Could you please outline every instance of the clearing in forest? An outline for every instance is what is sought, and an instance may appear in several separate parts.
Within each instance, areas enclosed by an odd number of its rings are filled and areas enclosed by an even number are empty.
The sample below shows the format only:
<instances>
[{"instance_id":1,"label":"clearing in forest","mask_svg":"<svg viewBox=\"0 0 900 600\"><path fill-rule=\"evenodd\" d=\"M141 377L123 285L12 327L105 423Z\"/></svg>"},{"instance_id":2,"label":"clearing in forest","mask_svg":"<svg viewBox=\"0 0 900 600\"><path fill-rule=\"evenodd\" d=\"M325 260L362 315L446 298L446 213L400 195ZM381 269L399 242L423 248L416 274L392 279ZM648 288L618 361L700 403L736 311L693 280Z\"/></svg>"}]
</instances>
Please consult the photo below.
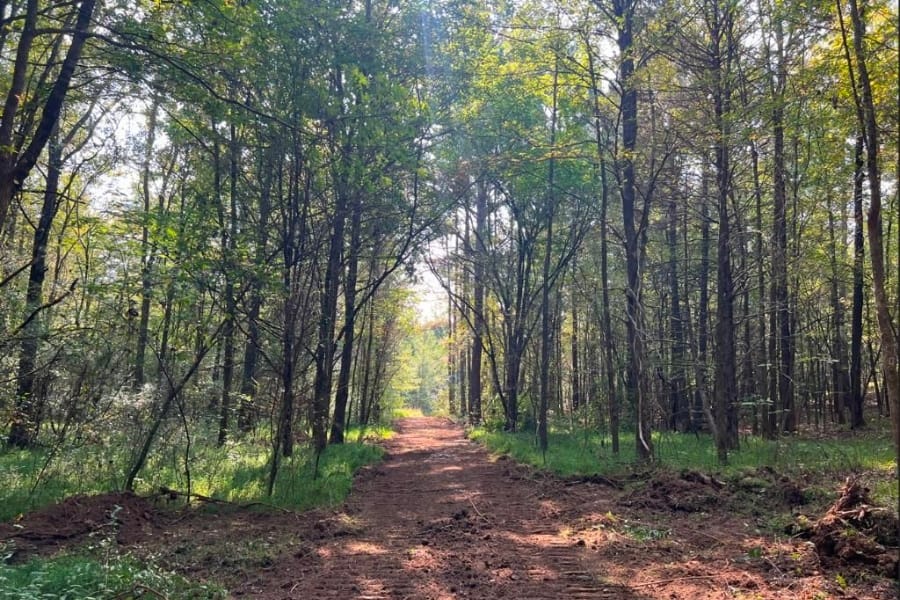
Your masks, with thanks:
<instances>
[{"instance_id":1,"label":"clearing in forest","mask_svg":"<svg viewBox=\"0 0 900 600\"><path fill-rule=\"evenodd\" d=\"M736 598L758 599L889 598L895 595L895 581L879 576L876 566L836 568L821 563L811 542L761 533L751 520L729 512L719 482L709 477L660 477L627 490L602 482L564 481L491 456L448 419L412 418L398 422L398 434L387 442L386 462L360 472L350 497L340 510L296 513L243 510L193 511L174 517L133 496L119 516L118 542L125 550L174 567L188 576L223 583L235 598L300 599L615 598L619 599ZM91 517L87 512L103 508L99 498L65 503L26 517L16 535L39 551L51 544L72 544L78 536L52 536L63 509L66 522L104 522L103 514ZM123 498L108 497L121 506Z\"/></svg>"}]
</instances>

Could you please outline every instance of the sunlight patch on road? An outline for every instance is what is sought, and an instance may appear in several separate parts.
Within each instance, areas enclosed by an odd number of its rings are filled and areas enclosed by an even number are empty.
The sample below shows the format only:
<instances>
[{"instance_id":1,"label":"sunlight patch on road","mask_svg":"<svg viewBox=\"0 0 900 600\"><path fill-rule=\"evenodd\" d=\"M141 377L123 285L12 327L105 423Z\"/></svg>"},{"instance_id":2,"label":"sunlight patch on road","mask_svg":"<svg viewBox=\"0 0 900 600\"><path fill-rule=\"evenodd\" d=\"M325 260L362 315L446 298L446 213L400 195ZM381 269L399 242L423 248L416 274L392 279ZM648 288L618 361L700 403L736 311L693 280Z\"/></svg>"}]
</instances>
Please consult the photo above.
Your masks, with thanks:
<instances>
[{"instance_id":1,"label":"sunlight patch on road","mask_svg":"<svg viewBox=\"0 0 900 600\"><path fill-rule=\"evenodd\" d=\"M350 542L345 545L346 553L350 554L383 555L389 553L386 549L380 545L366 542L353 541L355 542Z\"/></svg>"}]
</instances>

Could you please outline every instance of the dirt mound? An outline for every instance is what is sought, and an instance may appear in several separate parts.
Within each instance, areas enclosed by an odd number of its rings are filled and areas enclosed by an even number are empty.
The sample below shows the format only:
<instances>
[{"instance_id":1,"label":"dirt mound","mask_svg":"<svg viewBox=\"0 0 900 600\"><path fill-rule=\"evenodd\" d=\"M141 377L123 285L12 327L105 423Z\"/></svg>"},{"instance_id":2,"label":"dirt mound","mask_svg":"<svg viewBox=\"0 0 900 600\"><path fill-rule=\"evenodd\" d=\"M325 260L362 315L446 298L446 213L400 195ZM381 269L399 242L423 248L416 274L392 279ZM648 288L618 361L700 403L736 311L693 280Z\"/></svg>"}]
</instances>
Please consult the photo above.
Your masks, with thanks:
<instances>
[{"instance_id":1,"label":"dirt mound","mask_svg":"<svg viewBox=\"0 0 900 600\"><path fill-rule=\"evenodd\" d=\"M472 514L464 508L456 512L449 518L438 519L425 524L421 533L421 544L427 546L434 542L457 541L474 541L478 539L491 540L489 531L493 526L483 518Z\"/></svg>"},{"instance_id":2,"label":"dirt mound","mask_svg":"<svg viewBox=\"0 0 900 600\"><path fill-rule=\"evenodd\" d=\"M157 528L160 517L159 512L149 500L130 493L123 492L89 496L72 496L57 504L49 506L28 514L15 522L0 525L0 541L12 541L23 554L52 552L62 547L84 543L90 537L116 540L119 544L128 545L141 541L148 533Z\"/></svg>"},{"instance_id":3,"label":"dirt mound","mask_svg":"<svg viewBox=\"0 0 900 600\"><path fill-rule=\"evenodd\" d=\"M693 471L686 471L678 475L665 473L656 476L645 485L634 490L623 498L621 504L625 506L663 512L680 512L693 513L708 510L721 502L721 498L724 493L724 484L709 476Z\"/></svg>"},{"instance_id":4,"label":"dirt mound","mask_svg":"<svg viewBox=\"0 0 900 600\"><path fill-rule=\"evenodd\" d=\"M863 565L877 565L885 575L898 578L897 546L900 523L895 516L885 509L872 506L868 489L863 486L858 478L848 478L840 490L840 495L821 518L801 533L812 541L823 562Z\"/></svg>"}]
</instances>

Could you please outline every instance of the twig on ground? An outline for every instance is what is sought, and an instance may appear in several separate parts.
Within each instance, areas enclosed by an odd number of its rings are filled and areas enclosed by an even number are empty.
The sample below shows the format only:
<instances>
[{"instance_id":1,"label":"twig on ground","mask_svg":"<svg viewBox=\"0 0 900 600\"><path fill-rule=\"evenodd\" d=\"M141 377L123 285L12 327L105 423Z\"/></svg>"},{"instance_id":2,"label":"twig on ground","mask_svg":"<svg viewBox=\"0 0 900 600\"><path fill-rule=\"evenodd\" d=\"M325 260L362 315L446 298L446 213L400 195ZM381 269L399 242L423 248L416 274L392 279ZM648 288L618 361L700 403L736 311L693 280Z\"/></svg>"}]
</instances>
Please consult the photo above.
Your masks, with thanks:
<instances>
[{"instance_id":1,"label":"twig on ground","mask_svg":"<svg viewBox=\"0 0 900 600\"><path fill-rule=\"evenodd\" d=\"M161 592L147 585L139 583L135 583L130 589L117 594L114 598L114 600L123 600L131 596L137 591L141 591L163 600L168 600L168 596Z\"/></svg>"},{"instance_id":2,"label":"twig on ground","mask_svg":"<svg viewBox=\"0 0 900 600\"><path fill-rule=\"evenodd\" d=\"M184 497L189 499L196 499L206 503L215 504L223 504L238 507L236 508L245 509L257 506L261 506L289 514L296 514L296 512L276 505L260 501L256 501L245 503L239 503L227 500L215 498L197 493L189 493L162 486L159 489L159 495L167 495L171 498L180 497Z\"/></svg>"},{"instance_id":3,"label":"twig on ground","mask_svg":"<svg viewBox=\"0 0 900 600\"><path fill-rule=\"evenodd\" d=\"M711 575L704 575L686 576L654 581L635 584L632 584L628 587L635 588L646 587L658 585L662 585L676 582L692 580L713 579L719 577L718 573Z\"/></svg>"},{"instance_id":4,"label":"twig on ground","mask_svg":"<svg viewBox=\"0 0 900 600\"><path fill-rule=\"evenodd\" d=\"M715 541L721 545L725 545L725 542L719 538L711 534L698 530L693 530L692 532L706 537L714 541Z\"/></svg>"},{"instance_id":5,"label":"twig on ground","mask_svg":"<svg viewBox=\"0 0 900 600\"><path fill-rule=\"evenodd\" d=\"M480 512L471 497L468 498L468 499L473 509L477 515L486 521L491 521L485 515Z\"/></svg>"}]
</instances>

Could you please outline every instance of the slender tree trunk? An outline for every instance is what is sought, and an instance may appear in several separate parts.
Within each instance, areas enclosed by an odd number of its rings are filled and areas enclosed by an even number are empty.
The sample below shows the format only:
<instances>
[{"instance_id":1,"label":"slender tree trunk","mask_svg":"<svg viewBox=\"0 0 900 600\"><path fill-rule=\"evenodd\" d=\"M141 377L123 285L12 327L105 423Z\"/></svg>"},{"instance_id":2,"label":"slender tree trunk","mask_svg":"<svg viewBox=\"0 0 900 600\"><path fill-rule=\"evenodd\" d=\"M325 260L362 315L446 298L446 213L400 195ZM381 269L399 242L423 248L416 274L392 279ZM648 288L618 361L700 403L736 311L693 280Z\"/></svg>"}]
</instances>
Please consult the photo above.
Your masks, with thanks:
<instances>
[{"instance_id":1,"label":"slender tree trunk","mask_svg":"<svg viewBox=\"0 0 900 600\"><path fill-rule=\"evenodd\" d=\"M279 447L282 456L289 457L293 454L294 399L294 380L296 367L295 340L297 319L300 308L298 274L306 243L309 203L309 176L304 178L301 169L302 156L299 147L296 141L292 158L293 164L290 170L287 197L283 193L283 171L278 169L278 205L287 205L282 214L283 227L282 254L283 259L282 272L283 303L282 355L281 374L282 394L272 461L273 471L270 485L274 485L275 472L277 468ZM301 193L301 179L305 179L305 187Z\"/></svg>"},{"instance_id":2,"label":"slender tree trunk","mask_svg":"<svg viewBox=\"0 0 900 600\"><path fill-rule=\"evenodd\" d=\"M344 442L344 433L343 429L350 387L351 366L355 339L356 291L361 232L362 202L359 198L355 198L353 202L351 221L350 246L346 278L344 286L344 316L343 345L341 351L341 360L335 397L335 406L330 437L331 443L338 444Z\"/></svg>"},{"instance_id":3,"label":"slender tree trunk","mask_svg":"<svg viewBox=\"0 0 900 600\"><path fill-rule=\"evenodd\" d=\"M670 316L669 320L672 343L671 350L671 370L669 382L669 404L672 416L670 427L674 430L685 432L690 428L690 411L686 401L684 391L686 378L684 374L685 362L685 346L683 322L681 307L680 288L678 278L678 236L677 225L678 221L677 202L674 197L669 201L668 212L667 238L669 255L669 268Z\"/></svg>"},{"instance_id":4,"label":"slender tree trunk","mask_svg":"<svg viewBox=\"0 0 900 600\"><path fill-rule=\"evenodd\" d=\"M362 427L369 423L371 406L370 397L375 395L371 392L372 386L372 377L374 354L374 342L375 298L373 297L369 304L369 308L366 326L366 347L364 359L363 380L360 392L360 415L359 422Z\"/></svg>"},{"instance_id":5,"label":"slender tree trunk","mask_svg":"<svg viewBox=\"0 0 900 600\"><path fill-rule=\"evenodd\" d=\"M614 360L614 347L611 323L608 272L608 234L609 230L608 211L609 190L607 177L606 152L602 135L601 105L600 101L601 97L597 71L595 67L593 51L588 47L589 72L591 79L591 91L594 104L594 130L600 186L600 240L601 316L600 323L603 342L603 356L609 416L609 424L612 453L618 455L620 449L619 436L619 411Z\"/></svg>"},{"instance_id":6,"label":"slender tree trunk","mask_svg":"<svg viewBox=\"0 0 900 600\"><path fill-rule=\"evenodd\" d=\"M248 338L246 342L242 367L240 391L241 397L238 415L238 427L240 431L246 433L252 428L257 417L254 413L254 406L258 390L257 365L261 340L259 323L263 301L262 290L263 273L266 266L270 224L274 161L267 157L259 165L261 185L258 203L258 218L256 230L256 246L254 258L254 271L249 292L250 300L247 316Z\"/></svg>"},{"instance_id":7,"label":"slender tree trunk","mask_svg":"<svg viewBox=\"0 0 900 600\"><path fill-rule=\"evenodd\" d=\"M783 90L775 99L776 104L773 114L774 153L773 157L774 197L773 290L774 309L777 315L778 330L778 396L782 413L782 424L780 429L785 432L792 432L797 430L797 419L794 395L794 377L793 368L794 356L791 305L787 277L787 227L784 144L784 123Z\"/></svg>"},{"instance_id":8,"label":"slender tree trunk","mask_svg":"<svg viewBox=\"0 0 900 600\"><path fill-rule=\"evenodd\" d=\"M608 189L606 165L604 157L603 149L599 147L600 143L598 134L598 149L600 165L601 191L600 242L601 294L601 323L603 342L603 355L609 412L609 424L611 440L611 449L614 455L618 455L620 448L619 432L620 428L619 417L619 404L617 380L617 374L614 357L615 350L611 319L608 264L609 254L608 235L609 231L608 212Z\"/></svg>"},{"instance_id":9,"label":"slender tree trunk","mask_svg":"<svg viewBox=\"0 0 900 600\"><path fill-rule=\"evenodd\" d=\"M548 182L545 211L547 224L542 274L542 287L541 322L542 326L540 368L540 381L538 427L538 436L541 450L545 455L548 447L548 406L550 391L550 360L552 348L550 293L551 287L551 264L556 197L555 182L555 159L552 155L548 163ZM558 87L559 61L557 57L553 72L550 142L551 153L555 151L558 113Z\"/></svg>"},{"instance_id":10,"label":"slender tree trunk","mask_svg":"<svg viewBox=\"0 0 900 600\"><path fill-rule=\"evenodd\" d=\"M708 395L708 372L709 314L709 284L711 240L709 206L709 180L708 171L704 167L701 184L701 238L699 284L698 329L698 360L695 368L697 385L695 397L694 414L695 425L698 425L707 413ZM715 425L711 420L707 419L710 426Z\"/></svg>"},{"instance_id":11,"label":"slender tree trunk","mask_svg":"<svg viewBox=\"0 0 900 600\"><path fill-rule=\"evenodd\" d=\"M879 163L879 132L867 62L868 58L865 43L866 27L857 0L849 0L850 10L853 27L853 45L858 74L859 92L858 98L866 151L866 168L869 182L870 202L867 223L873 282L873 294L882 347L882 362L884 373L887 402L891 416L895 448L898 460L897 467L900 471L900 363L898 359L898 341L894 323L890 314L890 302L887 294L882 219L881 173Z\"/></svg>"},{"instance_id":12,"label":"slender tree trunk","mask_svg":"<svg viewBox=\"0 0 900 600\"><path fill-rule=\"evenodd\" d=\"M628 352L628 364L626 372L626 394L635 409L635 439L637 456L642 460L650 460L654 456L649 419L649 407L642 393L642 312L639 232L635 225L636 182L634 161L638 128L638 114L637 91L634 81L633 32L634 3L629 0L614 1L614 13L617 23L617 39L620 58L618 83L621 87L622 155L620 160L622 209L627 281L626 296L626 332Z\"/></svg>"},{"instance_id":13,"label":"slender tree trunk","mask_svg":"<svg viewBox=\"0 0 900 600\"><path fill-rule=\"evenodd\" d=\"M864 293L864 219L863 198L864 162L863 156L864 146L864 137L860 135L856 138L853 192L854 233L853 240L853 282L851 315L850 402L850 425L852 429L858 429L864 426L864 408L865 389L862 379L862 352Z\"/></svg>"},{"instance_id":14,"label":"slender tree trunk","mask_svg":"<svg viewBox=\"0 0 900 600\"><path fill-rule=\"evenodd\" d=\"M717 41L712 67L715 82L714 103L717 136L715 161L717 192L718 218L717 267L717 296L715 333L717 358L716 363L715 416L717 437L716 442L718 459L721 464L727 463L727 451L737 447L737 421L736 358L734 328L734 285L731 261L731 216L729 212L729 202L731 187L730 127L732 96L731 80L734 48L733 29L733 6L726 4L716 5L711 16L710 36Z\"/></svg>"},{"instance_id":15,"label":"slender tree trunk","mask_svg":"<svg viewBox=\"0 0 900 600\"><path fill-rule=\"evenodd\" d=\"M762 187L760 181L759 156L757 147L755 143L751 147L751 155L754 186L755 208L755 225L756 233L754 247L757 277L756 306L757 338L754 353L758 371L756 377L758 402L761 410L759 415L761 434L767 439L772 439L775 434L774 430L771 426L774 398L768 395L768 382L771 368L767 359L767 334L766 319L768 314L766 304L766 281L764 263L764 247L762 209Z\"/></svg>"},{"instance_id":16,"label":"slender tree trunk","mask_svg":"<svg viewBox=\"0 0 900 600\"><path fill-rule=\"evenodd\" d=\"M227 439L232 408L231 397L231 390L234 377L235 357L235 336L237 309L235 294L235 282L236 272L235 256L237 244L238 226L237 201L238 160L239 150L235 124L231 123L230 128L229 151L229 208L226 225L222 197L217 198L219 208L222 243L222 262L225 281L224 294L226 317L223 334L222 388L219 419L218 446L223 445Z\"/></svg>"},{"instance_id":17,"label":"slender tree trunk","mask_svg":"<svg viewBox=\"0 0 900 600\"><path fill-rule=\"evenodd\" d=\"M58 74L45 101L37 127L26 147L20 152L23 143L14 143L18 121L17 116L22 100L28 96L25 92L32 45L37 33L38 0L27 0L25 18L23 22L12 75L0 119L0 233L4 231L11 202L34 167L60 117L62 107L84 47L92 21L96 0L81 0L68 49Z\"/></svg>"},{"instance_id":18,"label":"slender tree trunk","mask_svg":"<svg viewBox=\"0 0 900 600\"><path fill-rule=\"evenodd\" d=\"M144 384L146 380L145 374L146 350L149 339L149 321L153 283L152 275L155 259L155 255L149 239L151 199L150 185L152 158L155 154L154 149L159 104L158 99L153 97L149 115L145 153L142 169L141 182L141 192L143 204L143 219L141 243L141 303L139 316L138 335L134 369L133 384L135 390L139 390Z\"/></svg>"},{"instance_id":19,"label":"slender tree trunk","mask_svg":"<svg viewBox=\"0 0 900 600\"><path fill-rule=\"evenodd\" d=\"M487 217L487 188L485 182L479 181L477 185L475 216L475 233L474 248L470 245L473 268L473 331L471 347L471 365L469 371L469 423L473 425L480 425L482 417L482 387L481 382L483 338L485 325L484 314L484 300L485 296L484 275L484 242L486 233Z\"/></svg>"},{"instance_id":20,"label":"slender tree trunk","mask_svg":"<svg viewBox=\"0 0 900 600\"><path fill-rule=\"evenodd\" d=\"M570 298L571 304L572 327L571 344L571 353L572 375L571 388L572 398L571 403L573 411L578 411L582 404L582 387L579 355L580 351L579 342L579 324L577 299L575 296L574 287ZM573 273L576 273L576 260L573 256Z\"/></svg>"},{"instance_id":21,"label":"slender tree trunk","mask_svg":"<svg viewBox=\"0 0 900 600\"><path fill-rule=\"evenodd\" d=\"M324 283L321 298L318 338L315 355L315 370L313 409L313 439L316 451L321 452L327 444L327 428L332 388L334 349L335 343L334 338L342 254L346 216L346 198L343 191L338 191L335 196L334 213Z\"/></svg>"},{"instance_id":22,"label":"slender tree trunk","mask_svg":"<svg viewBox=\"0 0 900 600\"><path fill-rule=\"evenodd\" d=\"M456 357L456 329L457 325L453 302L453 262L447 260L447 282L448 287L447 302L447 323L448 327L447 346L448 411L452 417L458 414L457 403L457 395L458 379ZM445 254L449 257L449 240L445 245ZM456 226L459 221L454 217Z\"/></svg>"},{"instance_id":23,"label":"slender tree trunk","mask_svg":"<svg viewBox=\"0 0 900 600\"><path fill-rule=\"evenodd\" d=\"M844 424L846 420L845 410L849 402L849 395L850 385L847 370L847 359L843 334L844 324L844 310L840 298L839 280L841 276L839 269L837 254L838 244L835 219L831 196L829 194L828 204L829 238L831 270L831 282L830 289L832 316L832 338L833 342L831 366L832 373L833 415L839 424Z\"/></svg>"},{"instance_id":24,"label":"slender tree trunk","mask_svg":"<svg viewBox=\"0 0 900 600\"><path fill-rule=\"evenodd\" d=\"M39 412L40 402L35 387L38 351L40 346L43 319L35 315L43 303L43 286L47 270L47 248L53 221L60 205L59 185L62 166L62 149L57 126L51 136L48 146L48 166L42 205L39 220L33 238L30 269L26 293L24 321L27 325L23 328L16 382L15 408L8 439L8 445L21 448L29 447L33 444L38 433L41 418Z\"/></svg>"}]
</instances>

